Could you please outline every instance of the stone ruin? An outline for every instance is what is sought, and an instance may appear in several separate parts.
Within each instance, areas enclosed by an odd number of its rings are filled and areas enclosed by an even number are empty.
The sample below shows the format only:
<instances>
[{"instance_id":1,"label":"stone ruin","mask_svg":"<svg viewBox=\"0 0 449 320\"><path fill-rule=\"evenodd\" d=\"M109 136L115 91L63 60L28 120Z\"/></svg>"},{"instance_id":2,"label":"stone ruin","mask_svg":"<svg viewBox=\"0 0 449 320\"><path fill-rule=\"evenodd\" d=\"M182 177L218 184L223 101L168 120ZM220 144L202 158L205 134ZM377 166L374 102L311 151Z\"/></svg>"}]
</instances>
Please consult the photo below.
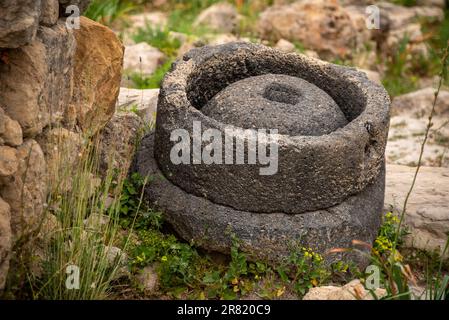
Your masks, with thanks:
<instances>
[{"instance_id":1,"label":"stone ruin","mask_svg":"<svg viewBox=\"0 0 449 320\"><path fill-rule=\"evenodd\" d=\"M384 199L385 171L384 155L388 132L390 99L383 87L368 80L366 75L352 68L335 65L301 55L284 53L264 46L247 43L232 43L218 46L193 49L176 62L164 79L159 96L156 129L144 138L134 161L135 170L152 178L146 189L146 199L163 212L166 219L180 236L208 250L229 253L232 234L240 240L240 248L252 258L278 262L285 258L296 243L325 255L326 260L350 259L358 263L366 262L366 258L357 251L327 255L331 248L351 248L353 239L372 243L376 236L380 225ZM277 149L277 171L273 174L261 174L263 165L246 162L238 164L195 162L195 138L200 132L202 150L216 140L203 139L206 132L220 132L226 138L229 126L242 133L244 129L277 129L276 141L270 145L269 154ZM179 141L171 135L181 128L190 135L184 150L189 150L188 163L172 161L171 152ZM246 140L245 159L250 159L249 146L257 140L269 142L268 131L254 135L236 135L231 139ZM226 143L219 150L214 149L212 156L226 153ZM228 151L237 158L237 141Z\"/></svg>"}]
</instances>

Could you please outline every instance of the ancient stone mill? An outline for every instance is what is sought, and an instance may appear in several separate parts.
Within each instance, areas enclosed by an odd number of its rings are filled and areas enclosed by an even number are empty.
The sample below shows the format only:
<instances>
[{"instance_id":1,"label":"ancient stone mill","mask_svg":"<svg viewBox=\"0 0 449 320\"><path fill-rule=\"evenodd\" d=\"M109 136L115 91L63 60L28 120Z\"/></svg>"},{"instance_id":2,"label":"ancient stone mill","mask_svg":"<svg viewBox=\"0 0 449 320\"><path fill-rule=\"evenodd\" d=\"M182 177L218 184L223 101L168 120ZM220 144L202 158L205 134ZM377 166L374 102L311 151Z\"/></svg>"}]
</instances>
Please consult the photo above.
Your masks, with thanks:
<instances>
[{"instance_id":1,"label":"ancient stone mill","mask_svg":"<svg viewBox=\"0 0 449 320\"><path fill-rule=\"evenodd\" d=\"M368 80L365 74L348 67L339 66L301 55L285 53L260 45L239 42L212 47L193 49L176 62L164 79L159 96L156 129L144 138L135 160L135 170L152 177L146 188L146 199L163 212L165 218L181 237L206 249L226 253L230 250L232 236L240 241L240 248L250 256L276 262L284 259L295 244L311 248L324 255L328 261L344 258L360 263L366 258L357 251L333 254L328 253L335 248L354 248L353 240L373 243L380 225L384 199L385 169L384 154L388 132L390 99L383 87ZM210 151L212 142L216 148L208 156L217 159L230 155L230 162L205 161L194 154L197 146ZM239 140L244 140L244 159L236 164ZM276 160L276 165L258 162L264 155ZM269 146L252 154L250 146L259 144ZM176 136L180 129L188 138L187 142ZM174 155L184 157L185 161L173 161ZM236 141L231 146L223 141ZM257 130L257 134L243 134ZM230 131L237 134L229 138Z\"/></svg>"}]
</instances>

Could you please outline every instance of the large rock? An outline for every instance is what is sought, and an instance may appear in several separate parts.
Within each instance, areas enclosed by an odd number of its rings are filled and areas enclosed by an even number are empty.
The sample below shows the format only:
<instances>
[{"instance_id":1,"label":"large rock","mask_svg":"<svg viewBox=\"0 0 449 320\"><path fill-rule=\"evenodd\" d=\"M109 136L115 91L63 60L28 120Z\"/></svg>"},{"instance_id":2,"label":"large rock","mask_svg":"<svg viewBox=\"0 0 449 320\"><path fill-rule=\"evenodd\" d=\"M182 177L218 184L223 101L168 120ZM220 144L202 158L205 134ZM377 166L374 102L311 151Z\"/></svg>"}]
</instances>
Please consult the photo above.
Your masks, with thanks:
<instances>
[{"instance_id":1,"label":"large rock","mask_svg":"<svg viewBox=\"0 0 449 320\"><path fill-rule=\"evenodd\" d=\"M258 29L262 38L273 40L285 39L291 41L300 41L305 47L317 51L320 55L335 56L345 56L350 54L351 50L358 46L357 39L358 35L356 26L346 11L339 5L337 1L311 0L300 0L289 5L268 7L260 16Z\"/></svg>"},{"instance_id":2,"label":"large rock","mask_svg":"<svg viewBox=\"0 0 449 320\"><path fill-rule=\"evenodd\" d=\"M393 53L397 50L403 40L407 38L408 42L407 47L408 51L414 54L427 55L427 49L424 43L423 44L424 37L422 33L420 21L424 20L436 22L441 22L444 18L444 12L441 8L435 7L422 7L418 6L410 7L406 7L387 2L381 2L376 5L378 5L382 16L386 17L386 25L382 27L382 31L386 36L380 44L382 50Z\"/></svg>"},{"instance_id":3,"label":"large rock","mask_svg":"<svg viewBox=\"0 0 449 320\"><path fill-rule=\"evenodd\" d=\"M426 88L420 90L399 96L394 98L392 104L392 115L389 136L386 153L388 162L398 164L416 166L418 161L421 147L433 102L435 89L431 88ZM449 167L449 159L447 152L449 137L449 128L447 125L447 120L449 112L449 92L441 90L435 108L435 113L432 120L433 124L427 141L422 160L422 164L428 166L438 166Z\"/></svg>"},{"instance_id":4,"label":"large rock","mask_svg":"<svg viewBox=\"0 0 449 320\"><path fill-rule=\"evenodd\" d=\"M3 109L0 106L0 145L8 145L14 147L21 145L23 141L22 132L20 125L17 121L13 120L6 115Z\"/></svg>"},{"instance_id":5,"label":"large rock","mask_svg":"<svg viewBox=\"0 0 449 320\"><path fill-rule=\"evenodd\" d=\"M354 280L341 287L333 286L323 286L319 287L311 288L308 292L304 297L303 300L373 300L377 298L381 298L387 294L386 290L378 287L375 291L375 297L367 290L364 287L360 282L360 280Z\"/></svg>"},{"instance_id":6,"label":"large rock","mask_svg":"<svg viewBox=\"0 0 449 320\"><path fill-rule=\"evenodd\" d=\"M41 1L39 0L2 0L0 3L0 48L17 48L25 45L33 41L37 31L39 20Z\"/></svg>"},{"instance_id":7,"label":"large rock","mask_svg":"<svg viewBox=\"0 0 449 320\"><path fill-rule=\"evenodd\" d=\"M144 42L138 44L126 46L124 55L123 68L125 72L138 74L143 77L147 77L154 73L159 66L163 63L165 59L165 55L160 51Z\"/></svg>"},{"instance_id":8,"label":"large rock","mask_svg":"<svg viewBox=\"0 0 449 320\"><path fill-rule=\"evenodd\" d=\"M73 35L67 29L61 20L59 23L51 28L40 26L36 39L30 44L17 49L12 49L4 51L8 58L8 63L0 63L0 102L9 118L18 121L22 128L24 137L33 137L41 133L42 129L51 123L55 124L63 120L71 101L73 81L73 57L75 50L75 43Z\"/></svg>"},{"instance_id":9,"label":"large rock","mask_svg":"<svg viewBox=\"0 0 449 320\"><path fill-rule=\"evenodd\" d=\"M6 51L9 62L8 64L0 63L0 82L1 86L0 95L0 103L9 117L19 122L25 136L34 136L42 131L42 128L48 124L49 120L49 116L39 99L44 89L44 80L46 76L47 68L45 61L46 57L45 52L45 47L41 41L37 40L32 43L18 49L10 50Z\"/></svg>"},{"instance_id":10,"label":"large rock","mask_svg":"<svg viewBox=\"0 0 449 320\"><path fill-rule=\"evenodd\" d=\"M414 189L408 201L405 218L405 222L411 233L407 238L406 244L412 247L431 251L436 250L440 252L443 250L449 234L449 168L421 167ZM416 168L406 166L392 165L388 165L387 170L385 202L385 209L402 212L404 201L411 185Z\"/></svg>"},{"instance_id":11,"label":"large rock","mask_svg":"<svg viewBox=\"0 0 449 320\"><path fill-rule=\"evenodd\" d=\"M143 120L133 113L122 113L120 112L115 114L106 126L101 132L100 153L100 167L104 173L109 168L119 168L124 170L125 173L129 167L131 162L137 145L141 136L143 127Z\"/></svg>"},{"instance_id":12,"label":"large rock","mask_svg":"<svg viewBox=\"0 0 449 320\"><path fill-rule=\"evenodd\" d=\"M84 131L92 133L96 132L106 124L115 112L115 103L119 93L121 74L123 59L123 46L113 31L102 25L86 18L82 16L80 30L75 30L75 36L77 43L74 72L75 78L74 89L74 97L73 104L76 109L76 117L79 124Z\"/></svg>"},{"instance_id":13,"label":"large rock","mask_svg":"<svg viewBox=\"0 0 449 320\"><path fill-rule=\"evenodd\" d=\"M21 146L17 148L16 159L17 170L14 174L6 176L0 176L0 196L8 203L11 208L11 227L13 231L14 239L16 239L23 234L31 231L39 225L38 223L42 215L47 193L47 169L44 155L38 143L34 140L28 138Z\"/></svg>"},{"instance_id":14,"label":"large rock","mask_svg":"<svg viewBox=\"0 0 449 320\"><path fill-rule=\"evenodd\" d=\"M134 112L143 120L145 124L150 124L155 121L155 117L157 108L157 102L159 93L159 89L142 89L144 90L137 89L125 88L121 87L119 95L117 102L116 110L120 112Z\"/></svg>"},{"instance_id":15,"label":"large rock","mask_svg":"<svg viewBox=\"0 0 449 320\"><path fill-rule=\"evenodd\" d=\"M12 243L11 238L12 238L10 222L11 217L10 212L10 208L8 204L0 197L0 293L4 287L9 266L10 254Z\"/></svg>"},{"instance_id":16,"label":"large rock","mask_svg":"<svg viewBox=\"0 0 449 320\"><path fill-rule=\"evenodd\" d=\"M232 5L228 3L222 2L224 3L218 3L213 5L201 12L195 21L193 26L205 26L212 31L225 32L232 32L237 30L239 21L239 17L237 9Z\"/></svg>"},{"instance_id":17,"label":"large rock","mask_svg":"<svg viewBox=\"0 0 449 320\"><path fill-rule=\"evenodd\" d=\"M407 113L408 114L424 115L428 116L432 107L433 101L434 99L435 89L431 87L427 87L422 89L399 96L395 97L392 102L391 111L392 116L394 116ZM449 91L445 90L440 90L435 108L435 112L437 116L445 116L449 115Z\"/></svg>"},{"instance_id":18,"label":"large rock","mask_svg":"<svg viewBox=\"0 0 449 320\"><path fill-rule=\"evenodd\" d=\"M39 137L39 143L45 155L48 173L48 184L53 192L63 192L71 189L72 185L72 179L74 170L76 170L81 151L82 153L83 140L80 134L73 132L61 127L48 130L45 134Z\"/></svg>"}]
</instances>

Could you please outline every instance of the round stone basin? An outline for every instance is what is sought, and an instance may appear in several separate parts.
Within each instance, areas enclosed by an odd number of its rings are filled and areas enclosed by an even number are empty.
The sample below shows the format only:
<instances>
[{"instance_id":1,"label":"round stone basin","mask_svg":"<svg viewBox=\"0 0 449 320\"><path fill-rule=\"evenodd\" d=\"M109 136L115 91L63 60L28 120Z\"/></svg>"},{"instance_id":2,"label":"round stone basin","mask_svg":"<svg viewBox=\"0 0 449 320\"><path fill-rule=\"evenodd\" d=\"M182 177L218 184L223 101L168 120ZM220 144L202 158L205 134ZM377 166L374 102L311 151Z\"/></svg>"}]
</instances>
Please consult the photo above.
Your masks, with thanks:
<instances>
[{"instance_id":1,"label":"round stone basin","mask_svg":"<svg viewBox=\"0 0 449 320\"><path fill-rule=\"evenodd\" d=\"M160 169L167 179L187 192L236 209L260 213L281 212L295 214L331 207L360 192L378 176L383 164L389 119L389 98L383 87L368 80L365 74L350 68L336 65L294 54L283 53L264 46L246 43L232 43L225 45L195 49L184 55L182 60L176 62L162 83L158 106L155 140L155 156ZM172 131L182 128L194 137L194 122L201 123L201 133L213 128L226 136L226 129L231 124L235 127L279 129L277 139L278 155L278 172L273 175L259 175L263 165L244 164L234 165L220 164L206 165L174 164L170 158L170 153L176 142L170 140Z\"/></svg>"},{"instance_id":2,"label":"round stone basin","mask_svg":"<svg viewBox=\"0 0 449 320\"><path fill-rule=\"evenodd\" d=\"M380 225L383 206L385 180L384 153L388 132L390 99L383 87L368 80L365 74L350 68L335 65L300 55L284 53L264 46L246 43L232 43L224 45L193 49L174 64L163 80L159 96L156 129L144 138L135 158L134 171L154 177L145 189L145 198L155 207L163 212L165 218L180 236L206 249L229 253L233 234L242 242L240 248L251 258L279 262L289 255L292 244L298 243L323 254L336 247L351 247L352 239L372 243ZM210 144L203 141L195 142L195 137L214 132L220 134L220 141L227 140L229 126L241 134L230 138L244 140L247 146L276 137L269 150L270 155L277 149L277 172L269 175L261 175L262 163L195 163L195 147L206 148ZM188 163L171 161L172 149L180 143L171 134L180 130L189 138L185 144ZM363 264L367 262L366 256L351 252L324 257L329 261L350 260ZM219 147L217 154L237 155L238 147L229 148L225 145ZM251 129L263 130L259 135L245 135ZM244 159L250 159L249 149L244 149Z\"/></svg>"}]
</instances>

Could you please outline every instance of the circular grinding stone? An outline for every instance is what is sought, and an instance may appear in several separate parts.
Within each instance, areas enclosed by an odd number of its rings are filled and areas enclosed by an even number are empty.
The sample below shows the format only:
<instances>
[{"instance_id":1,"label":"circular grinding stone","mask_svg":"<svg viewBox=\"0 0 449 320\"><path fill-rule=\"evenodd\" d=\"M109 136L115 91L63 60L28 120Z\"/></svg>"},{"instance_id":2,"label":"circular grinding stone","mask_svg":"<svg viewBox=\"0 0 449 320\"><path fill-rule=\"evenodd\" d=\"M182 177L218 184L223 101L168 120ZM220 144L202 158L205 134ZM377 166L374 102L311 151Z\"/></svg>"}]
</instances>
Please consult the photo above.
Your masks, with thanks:
<instances>
[{"instance_id":1,"label":"circular grinding stone","mask_svg":"<svg viewBox=\"0 0 449 320\"><path fill-rule=\"evenodd\" d=\"M251 77L232 83L214 96L202 109L202 113L223 123L233 125L245 129L278 129L279 134L310 136L316 136L328 134L346 125L348 121L336 102L324 91L304 79L280 74L266 74Z\"/></svg>"}]
</instances>

